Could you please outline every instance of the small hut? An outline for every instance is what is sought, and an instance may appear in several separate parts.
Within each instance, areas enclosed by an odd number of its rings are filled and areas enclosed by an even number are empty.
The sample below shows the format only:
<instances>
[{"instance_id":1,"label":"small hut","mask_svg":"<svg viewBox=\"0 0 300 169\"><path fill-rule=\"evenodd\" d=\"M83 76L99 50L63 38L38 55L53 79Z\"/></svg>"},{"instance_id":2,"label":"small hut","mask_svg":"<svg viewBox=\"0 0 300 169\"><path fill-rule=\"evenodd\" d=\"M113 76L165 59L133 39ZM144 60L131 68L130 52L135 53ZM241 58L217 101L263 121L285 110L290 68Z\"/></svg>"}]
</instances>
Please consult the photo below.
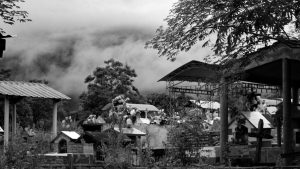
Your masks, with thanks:
<instances>
[{"instance_id":1,"label":"small hut","mask_svg":"<svg viewBox=\"0 0 300 169\"><path fill-rule=\"evenodd\" d=\"M256 111L244 111L246 112L241 112L241 116L245 119L245 122L244 126L247 127L248 131L248 133L255 132L258 128L258 124L260 119L262 119L264 123L264 130L266 130L266 133L271 134L271 129L273 129L273 127L270 121L265 118L260 112ZM234 118L229 124L228 130L229 128L229 133L228 135L229 141L233 140L234 136L235 129L237 126L238 121L237 118ZM264 140L263 142L265 146L271 146L271 141L269 140ZM251 143L256 141L256 138L252 137L249 137L247 141Z\"/></svg>"},{"instance_id":2,"label":"small hut","mask_svg":"<svg viewBox=\"0 0 300 169\"><path fill-rule=\"evenodd\" d=\"M76 153L93 154L93 144L85 143L85 142L82 138L81 140L81 135L74 131L62 131L51 141L54 152L59 153Z\"/></svg>"}]
</instances>

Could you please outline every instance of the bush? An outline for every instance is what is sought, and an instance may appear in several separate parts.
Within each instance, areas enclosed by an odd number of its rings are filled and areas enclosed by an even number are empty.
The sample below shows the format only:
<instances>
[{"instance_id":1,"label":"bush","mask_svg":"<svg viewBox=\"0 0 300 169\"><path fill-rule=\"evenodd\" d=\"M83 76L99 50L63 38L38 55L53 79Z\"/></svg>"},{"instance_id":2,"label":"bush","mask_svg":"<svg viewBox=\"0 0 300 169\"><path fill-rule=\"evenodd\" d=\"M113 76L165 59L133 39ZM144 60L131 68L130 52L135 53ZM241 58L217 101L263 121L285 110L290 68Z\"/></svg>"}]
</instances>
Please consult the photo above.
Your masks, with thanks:
<instances>
[{"instance_id":1,"label":"bush","mask_svg":"<svg viewBox=\"0 0 300 169\"><path fill-rule=\"evenodd\" d=\"M5 153L1 153L0 156L0 168L3 169L36 169L40 168L38 167L43 158L42 154L46 153L50 151L50 134L45 134L41 132L37 132L35 136L33 137L28 138L27 141L22 137L21 133L16 134L10 141L6 147L5 149L6 149Z\"/></svg>"},{"instance_id":2,"label":"bush","mask_svg":"<svg viewBox=\"0 0 300 169\"><path fill-rule=\"evenodd\" d=\"M200 156L199 151L202 146L202 138L208 132L205 132L204 119L203 112L199 110L195 112L185 112L185 117L182 118L186 120L181 123L173 123L172 127L169 131L168 136L169 149L168 147L167 155L170 155L167 161L169 161L168 165L173 166L187 166L196 163L200 163Z\"/></svg>"}]
</instances>

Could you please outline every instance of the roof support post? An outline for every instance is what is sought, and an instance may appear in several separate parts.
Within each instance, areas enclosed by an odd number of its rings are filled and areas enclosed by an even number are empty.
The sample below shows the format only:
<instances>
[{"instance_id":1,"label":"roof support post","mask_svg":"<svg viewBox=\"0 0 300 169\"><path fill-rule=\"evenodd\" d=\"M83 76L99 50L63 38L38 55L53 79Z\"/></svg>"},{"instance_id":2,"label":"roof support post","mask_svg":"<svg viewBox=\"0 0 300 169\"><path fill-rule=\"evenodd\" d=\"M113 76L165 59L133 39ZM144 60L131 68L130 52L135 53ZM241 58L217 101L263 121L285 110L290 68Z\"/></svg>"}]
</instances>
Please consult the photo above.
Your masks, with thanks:
<instances>
[{"instance_id":1,"label":"roof support post","mask_svg":"<svg viewBox=\"0 0 300 169\"><path fill-rule=\"evenodd\" d=\"M220 102L221 125L220 140L220 145L221 149L220 153L221 163L223 163L227 164L227 159L228 153L227 155L228 145L228 86L224 76L221 80Z\"/></svg>"},{"instance_id":2,"label":"roof support post","mask_svg":"<svg viewBox=\"0 0 300 169\"><path fill-rule=\"evenodd\" d=\"M9 138L9 100L7 96L5 96L4 101L4 149L3 149L5 153L7 147L5 146L8 146Z\"/></svg>"},{"instance_id":3,"label":"roof support post","mask_svg":"<svg viewBox=\"0 0 300 169\"><path fill-rule=\"evenodd\" d=\"M12 114L12 133L11 131L12 135L12 138L14 138L17 133L17 120L16 122L17 116L17 103L21 101L23 97L11 97L10 100L11 105L12 103L12 108L13 108L12 112L11 116Z\"/></svg>"},{"instance_id":4,"label":"roof support post","mask_svg":"<svg viewBox=\"0 0 300 169\"><path fill-rule=\"evenodd\" d=\"M52 138L55 138L57 135L57 112L58 104L59 100L54 99L53 102L54 106L53 104L53 109L52 124Z\"/></svg>"},{"instance_id":5,"label":"roof support post","mask_svg":"<svg viewBox=\"0 0 300 169\"><path fill-rule=\"evenodd\" d=\"M286 154L291 153L292 151L292 138L293 132L292 134L291 117L291 93L290 78L289 63L287 59L285 58L283 59L282 60L282 87L283 107L283 153ZM292 158L288 157L284 159L284 165L287 166L291 164L291 159Z\"/></svg>"}]
</instances>

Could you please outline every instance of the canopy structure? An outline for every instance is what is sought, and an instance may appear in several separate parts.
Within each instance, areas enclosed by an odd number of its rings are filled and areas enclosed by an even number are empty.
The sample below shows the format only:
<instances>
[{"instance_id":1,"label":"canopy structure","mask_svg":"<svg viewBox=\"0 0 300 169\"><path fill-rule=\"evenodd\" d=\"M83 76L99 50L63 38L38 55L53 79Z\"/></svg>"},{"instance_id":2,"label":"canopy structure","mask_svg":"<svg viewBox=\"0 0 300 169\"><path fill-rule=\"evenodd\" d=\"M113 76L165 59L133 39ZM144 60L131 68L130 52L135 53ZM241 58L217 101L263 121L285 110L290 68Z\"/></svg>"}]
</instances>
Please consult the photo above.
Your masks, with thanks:
<instances>
[{"instance_id":1,"label":"canopy structure","mask_svg":"<svg viewBox=\"0 0 300 169\"><path fill-rule=\"evenodd\" d=\"M300 72L300 41L290 41L290 43L274 43L272 46L260 49L256 52L227 64L226 67L229 68L227 72L227 76L231 76L234 74L242 73L240 80L246 81L266 84L271 85L281 85L282 83L283 64L282 63L283 59L287 61L288 67L288 71L290 76L289 79L291 85L296 86L300 85L300 77L298 72Z\"/></svg>"},{"instance_id":2,"label":"canopy structure","mask_svg":"<svg viewBox=\"0 0 300 169\"><path fill-rule=\"evenodd\" d=\"M227 103L228 99L228 84L233 79L236 81L244 81L258 83L251 87L251 88L256 86L265 89L269 89L269 87L265 85L276 86L281 89L283 101L283 154L288 154L293 152L292 144L294 136L293 131L300 129L300 124L296 123L296 121L300 120L300 116L294 111L298 108L291 108L299 105L298 98L298 90L300 86L300 41L287 41L283 43L276 42L271 46L263 48L255 52L238 59L232 61L224 65L216 65L203 63L196 61L192 61L178 68L158 81L186 81L210 83L211 82L219 84L221 90L220 97L221 127L222 125L221 134L221 148L225 153L228 140L228 119L227 121L228 111ZM290 159L286 157L285 162L286 165L290 164ZM278 143L281 147L281 141L280 138ZM293 94L293 99L291 97L291 90ZM221 153L221 158L224 159L224 156ZM294 102L291 105L291 98Z\"/></svg>"},{"instance_id":3,"label":"canopy structure","mask_svg":"<svg viewBox=\"0 0 300 169\"><path fill-rule=\"evenodd\" d=\"M17 112L16 107L16 103L25 97L29 97L45 99L52 99L54 104L53 109L52 133L53 139L57 134L57 110L58 102L61 100L68 100L71 98L63 94L44 84L38 83L21 82L11 81L0 81L0 96L4 97L4 144L7 145L9 138L9 106L11 102L12 104L13 109L12 118L12 131L13 135L16 134L16 118Z\"/></svg>"},{"instance_id":4,"label":"canopy structure","mask_svg":"<svg viewBox=\"0 0 300 169\"><path fill-rule=\"evenodd\" d=\"M219 72L221 71L223 66L213 64L209 64L198 61L193 60L181 66L168 74L159 80L160 81L182 81L197 82L201 81L210 82L219 82L219 80L222 74Z\"/></svg>"}]
</instances>

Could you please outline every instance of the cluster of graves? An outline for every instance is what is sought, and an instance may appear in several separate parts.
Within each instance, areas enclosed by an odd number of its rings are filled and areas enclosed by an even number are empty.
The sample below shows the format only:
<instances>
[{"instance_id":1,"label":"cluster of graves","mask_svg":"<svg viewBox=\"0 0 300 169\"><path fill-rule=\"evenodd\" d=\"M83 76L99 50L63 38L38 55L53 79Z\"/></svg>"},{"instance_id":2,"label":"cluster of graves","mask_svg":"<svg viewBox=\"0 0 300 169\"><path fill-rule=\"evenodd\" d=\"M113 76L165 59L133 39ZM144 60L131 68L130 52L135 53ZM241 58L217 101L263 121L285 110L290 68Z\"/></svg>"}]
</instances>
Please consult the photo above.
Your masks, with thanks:
<instances>
[{"instance_id":1,"label":"cluster of graves","mask_svg":"<svg viewBox=\"0 0 300 169\"><path fill-rule=\"evenodd\" d=\"M283 161L283 165L290 165L299 164L298 158L299 150L299 131L300 127L298 122L300 115L299 109L300 63L300 43L297 41L289 41L286 43L275 43L270 47L261 49L256 52L222 65L216 64L210 64L197 61L191 61L176 69L159 80L167 82L170 94L183 93L201 95L207 95L211 98L217 98L220 102L220 122L221 126L220 135L220 146L208 148L214 153L210 154L211 157L220 157L220 161L223 163L230 159L245 160L252 165L261 165L270 163L274 164L278 159ZM271 110L266 113L267 107L263 108L266 103L258 97L263 93L269 93L279 93L279 99L281 103L274 109L280 109L277 111ZM275 121L276 127L271 123L270 116L270 112L275 113L273 121ZM179 86L185 82L195 83L197 85L191 86ZM257 111L257 107L262 107L264 111ZM232 104L236 104L236 109L232 109ZM239 98L234 100L231 98Z\"/></svg>"},{"instance_id":2,"label":"cluster of graves","mask_svg":"<svg viewBox=\"0 0 300 169\"><path fill-rule=\"evenodd\" d=\"M210 64L197 61L191 61L169 73L159 81L167 81L170 94L183 93L202 95L207 95L211 98L217 98L218 102L209 101L211 107L217 107L210 117L206 119L207 124L213 125L212 121L220 124L214 127L220 137L218 145L207 146L200 148L201 154L216 163L223 163L230 159L238 164L246 162L250 165L258 165L275 164L280 158L284 165L300 164L298 160L300 145L300 114L299 110L300 64L300 43L294 40L288 43L274 43L272 47L265 48L224 65ZM57 103L61 100L71 98L43 84L22 82L0 81L0 93L4 100L4 128L3 143L8 145L10 129L13 137L16 131L16 103L25 97L34 97L53 100L53 111L52 146L55 152L47 155L58 155L71 153L94 154L99 161L105 160L102 147L111 135L122 135L122 139L133 147L131 151L134 157L137 166L139 162L137 148L142 146L141 142L146 135L141 126L148 125L157 119L149 120L149 113L158 111L154 106L129 104L127 105L144 112L137 120L141 127L128 126L124 128L107 127L105 121L99 117L92 116L83 123L84 132L80 134L74 131L62 131L57 134ZM260 94L267 93L280 93L280 99L274 99L272 106L277 110L268 109L268 99L260 99ZM153 138L161 137L161 134L166 135L166 129L156 128ZM196 83L197 85L188 87L180 86L182 82ZM9 107L12 107L12 128L9 124L10 120ZM160 150L164 149L161 143L155 147ZM236 108L232 109L231 102L235 104ZM165 140L157 140L154 142L162 142ZM201 104L194 100L194 104ZM231 98L237 98L234 102Z\"/></svg>"}]
</instances>

